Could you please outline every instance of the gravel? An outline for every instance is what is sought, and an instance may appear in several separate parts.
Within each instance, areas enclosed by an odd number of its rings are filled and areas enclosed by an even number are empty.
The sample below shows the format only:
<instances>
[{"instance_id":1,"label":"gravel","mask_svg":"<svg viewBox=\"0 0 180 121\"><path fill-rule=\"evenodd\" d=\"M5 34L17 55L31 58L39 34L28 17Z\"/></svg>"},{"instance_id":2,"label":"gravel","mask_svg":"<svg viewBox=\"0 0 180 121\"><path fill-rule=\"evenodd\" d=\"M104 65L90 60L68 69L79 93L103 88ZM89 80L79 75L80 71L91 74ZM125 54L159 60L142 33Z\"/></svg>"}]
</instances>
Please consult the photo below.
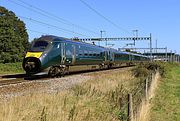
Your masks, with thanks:
<instances>
[{"instance_id":1,"label":"gravel","mask_svg":"<svg viewBox=\"0 0 180 121\"><path fill-rule=\"evenodd\" d=\"M81 75L76 75L68 76L60 78L56 78L46 79L44 80L42 79L24 82L16 84L12 84L0 87L0 98L3 99L8 99L12 97L24 95L32 93L42 93L40 92L49 93L58 92L69 89L70 88L74 85L81 83L90 79L91 79L91 76L89 76L86 74L79 74Z\"/></svg>"},{"instance_id":2,"label":"gravel","mask_svg":"<svg viewBox=\"0 0 180 121\"><path fill-rule=\"evenodd\" d=\"M93 74L110 73L108 72L117 71L124 71L129 69L127 68L123 68L119 69L109 70L95 72L85 73L83 74L71 75L60 78L41 79L30 81L28 81L16 84L12 84L0 87L0 99L9 99L13 97L25 95L33 93L49 93L60 92L64 90L66 90L77 84L87 81L93 78Z\"/></svg>"}]
</instances>

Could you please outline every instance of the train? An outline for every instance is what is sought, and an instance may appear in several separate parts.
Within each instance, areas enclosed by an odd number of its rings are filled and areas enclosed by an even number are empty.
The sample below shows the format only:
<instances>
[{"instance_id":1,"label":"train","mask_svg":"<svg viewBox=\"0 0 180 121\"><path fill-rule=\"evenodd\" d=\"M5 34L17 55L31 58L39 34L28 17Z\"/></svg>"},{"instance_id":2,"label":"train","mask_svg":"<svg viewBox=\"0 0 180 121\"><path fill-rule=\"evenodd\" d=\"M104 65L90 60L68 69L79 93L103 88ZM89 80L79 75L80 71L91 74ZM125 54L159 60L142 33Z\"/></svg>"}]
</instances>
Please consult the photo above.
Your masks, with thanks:
<instances>
[{"instance_id":1,"label":"train","mask_svg":"<svg viewBox=\"0 0 180 121\"><path fill-rule=\"evenodd\" d=\"M43 72L47 72L49 76L53 77L60 76L65 75L63 74L69 73L70 68L74 67L87 66L91 66L91 68L96 68L100 69L109 68L122 65L124 63L129 65L133 63L137 63L149 61L149 57L140 54L136 54L129 52L124 52L116 50L116 49L99 46L92 44L65 38L52 35L44 35L32 42L32 44L30 48L27 52L23 60L22 66L25 71L27 75L35 74Z\"/></svg>"}]
</instances>

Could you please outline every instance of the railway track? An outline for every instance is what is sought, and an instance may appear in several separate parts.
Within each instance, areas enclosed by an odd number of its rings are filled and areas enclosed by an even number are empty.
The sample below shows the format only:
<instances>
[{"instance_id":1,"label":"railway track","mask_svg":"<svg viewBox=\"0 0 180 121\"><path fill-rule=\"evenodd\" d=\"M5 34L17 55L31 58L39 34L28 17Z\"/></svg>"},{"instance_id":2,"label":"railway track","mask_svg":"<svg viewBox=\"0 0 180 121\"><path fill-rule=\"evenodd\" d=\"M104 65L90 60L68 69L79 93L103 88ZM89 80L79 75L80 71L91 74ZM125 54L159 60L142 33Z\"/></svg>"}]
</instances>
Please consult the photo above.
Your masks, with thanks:
<instances>
[{"instance_id":1,"label":"railway track","mask_svg":"<svg viewBox=\"0 0 180 121\"><path fill-rule=\"evenodd\" d=\"M10 78L8 79L0 79L0 87L3 86L12 84L16 84L21 83L26 81L22 79L24 78L19 79L21 78L16 79L18 78Z\"/></svg>"},{"instance_id":2,"label":"railway track","mask_svg":"<svg viewBox=\"0 0 180 121\"><path fill-rule=\"evenodd\" d=\"M13 84L17 84L21 83L28 82L35 80L40 80L38 79L45 80L50 79L47 74L37 75L36 75L29 77L25 74L14 74L12 75L6 75L0 76L0 87L7 86ZM73 71L68 74L64 75L66 76L69 76L78 74L87 73L102 71L108 70L110 69L104 69L102 70L96 69L92 70L88 70L84 71L85 70L81 71ZM115 67L111 69L114 69L123 68L132 67L130 66L122 66L120 67Z\"/></svg>"}]
</instances>

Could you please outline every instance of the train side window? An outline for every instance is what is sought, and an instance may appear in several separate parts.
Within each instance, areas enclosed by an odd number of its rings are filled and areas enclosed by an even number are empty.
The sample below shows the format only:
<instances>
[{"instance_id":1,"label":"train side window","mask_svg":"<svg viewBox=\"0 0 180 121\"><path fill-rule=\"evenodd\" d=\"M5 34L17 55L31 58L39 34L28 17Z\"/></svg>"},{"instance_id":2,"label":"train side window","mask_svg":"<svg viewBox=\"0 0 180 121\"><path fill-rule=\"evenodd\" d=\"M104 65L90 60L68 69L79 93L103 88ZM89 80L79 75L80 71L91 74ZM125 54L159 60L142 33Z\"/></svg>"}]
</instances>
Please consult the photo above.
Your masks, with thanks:
<instances>
[{"instance_id":1,"label":"train side window","mask_svg":"<svg viewBox=\"0 0 180 121\"><path fill-rule=\"evenodd\" d=\"M83 51L81 50L79 50L79 55L82 56L83 55Z\"/></svg>"},{"instance_id":2,"label":"train side window","mask_svg":"<svg viewBox=\"0 0 180 121\"><path fill-rule=\"evenodd\" d=\"M104 56L103 55L102 51L101 53L100 51L100 57Z\"/></svg>"},{"instance_id":3,"label":"train side window","mask_svg":"<svg viewBox=\"0 0 180 121\"><path fill-rule=\"evenodd\" d=\"M88 56L88 54L87 50L84 50L84 55L87 56Z\"/></svg>"},{"instance_id":4,"label":"train side window","mask_svg":"<svg viewBox=\"0 0 180 121\"><path fill-rule=\"evenodd\" d=\"M89 51L89 56L93 56L93 51Z\"/></svg>"}]
</instances>

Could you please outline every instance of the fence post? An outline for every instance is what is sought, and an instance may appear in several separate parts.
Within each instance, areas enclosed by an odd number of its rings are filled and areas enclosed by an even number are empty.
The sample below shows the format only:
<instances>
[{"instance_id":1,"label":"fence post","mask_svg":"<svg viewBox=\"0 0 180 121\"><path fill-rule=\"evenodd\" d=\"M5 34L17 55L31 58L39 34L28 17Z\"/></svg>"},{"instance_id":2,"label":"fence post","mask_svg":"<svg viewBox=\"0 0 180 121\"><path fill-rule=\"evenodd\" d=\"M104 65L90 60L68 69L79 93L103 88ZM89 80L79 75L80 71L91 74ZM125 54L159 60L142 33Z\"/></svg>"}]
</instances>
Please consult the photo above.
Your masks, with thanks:
<instances>
[{"instance_id":1,"label":"fence post","mask_svg":"<svg viewBox=\"0 0 180 121\"><path fill-rule=\"evenodd\" d=\"M147 102L148 96L148 80L150 79L146 78L145 81L145 98Z\"/></svg>"},{"instance_id":2,"label":"fence post","mask_svg":"<svg viewBox=\"0 0 180 121\"><path fill-rule=\"evenodd\" d=\"M133 105L132 98L132 94L128 94L128 121L133 121Z\"/></svg>"}]
</instances>

